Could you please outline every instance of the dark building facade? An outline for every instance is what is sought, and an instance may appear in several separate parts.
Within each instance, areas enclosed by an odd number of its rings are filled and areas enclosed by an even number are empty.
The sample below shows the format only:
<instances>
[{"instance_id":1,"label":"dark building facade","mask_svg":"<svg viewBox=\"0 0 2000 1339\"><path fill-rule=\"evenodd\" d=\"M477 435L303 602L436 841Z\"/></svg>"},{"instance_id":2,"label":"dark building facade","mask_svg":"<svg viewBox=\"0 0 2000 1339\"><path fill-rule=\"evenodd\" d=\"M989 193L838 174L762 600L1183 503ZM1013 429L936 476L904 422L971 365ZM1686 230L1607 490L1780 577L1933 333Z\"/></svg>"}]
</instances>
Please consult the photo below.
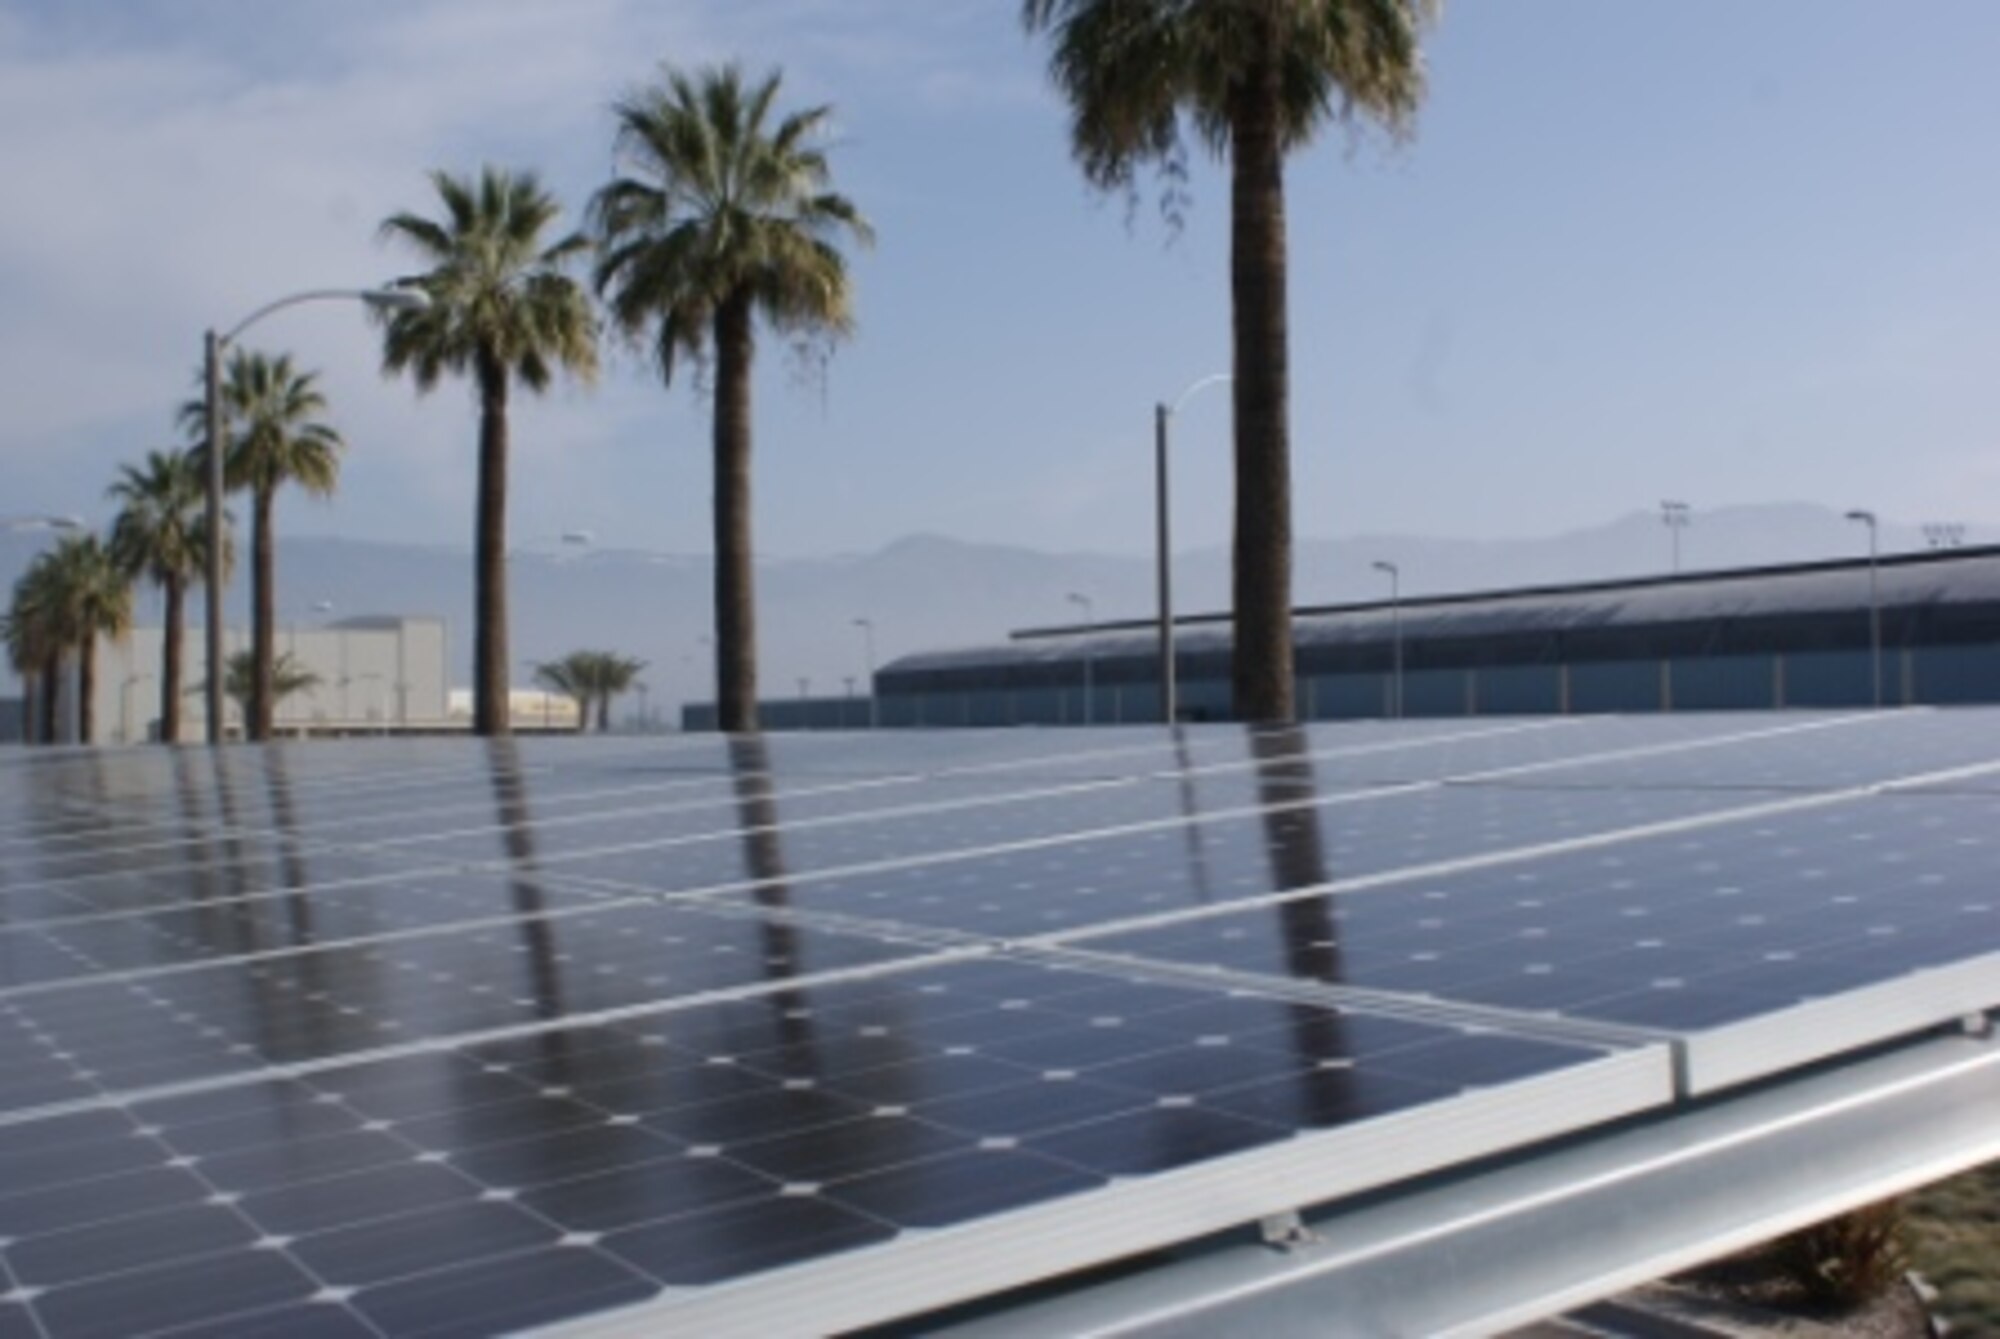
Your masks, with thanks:
<instances>
[{"instance_id":1,"label":"dark building facade","mask_svg":"<svg viewBox=\"0 0 2000 1339\"><path fill-rule=\"evenodd\" d=\"M1404 715L1433 716L1868 706L1875 701L1877 674L1870 613L1880 610L1880 690L1885 706L2000 702L2000 546L1841 561L1301 609L1295 615L1299 711L1310 720L1392 715L1396 696L1394 665L1400 629ZM878 671L875 686L883 726L982 726L1159 720L1157 626L1148 620L1075 628L1029 629L1001 644L903 657ZM1183 718L1228 719L1231 631L1226 614L1178 620L1176 662Z\"/></svg>"}]
</instances>

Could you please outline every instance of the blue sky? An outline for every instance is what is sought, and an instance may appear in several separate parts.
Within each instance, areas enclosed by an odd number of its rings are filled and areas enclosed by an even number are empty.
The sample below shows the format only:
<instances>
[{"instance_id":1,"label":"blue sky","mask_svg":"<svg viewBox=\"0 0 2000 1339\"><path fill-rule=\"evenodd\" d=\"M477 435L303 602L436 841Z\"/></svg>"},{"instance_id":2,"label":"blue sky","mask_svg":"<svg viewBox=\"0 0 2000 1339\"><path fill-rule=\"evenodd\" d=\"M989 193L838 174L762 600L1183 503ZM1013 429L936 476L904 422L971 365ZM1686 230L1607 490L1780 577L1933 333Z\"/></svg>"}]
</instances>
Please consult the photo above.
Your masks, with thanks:
<instances>
[{"instance_id":1,"label":"blue sky","mask_svg":"<svg viewBox=\"0 0 2000 1339\"><path fill-rule=\"evenodd\" d=\"M1068 159L1063 113L1011 0L122 0L116 5L0 0L0 353L9 407L0 442L5 507L100 515L115 463L173 440L172 407L189 391L201 330L297 289L375 281L405 265L373 232L386 213L429 206L426 168L533 167L575 208L610 170L609 101L667 61L783 65L792 99L836 104L835 174L878 227L880 246L857 261L859 334L816 381L769 341L760 350L756 455L759 546L779 556L866 550L918 530L1055 549L1142 552L1149 542L1150 404L1227 365L1227 182L1204 166L1184 234L1090 194ZM2000 124L2000 7L1983 0L1622 0L1458 0L1430 44L1432 95L1407 148L1331 131L1290 169L1297 529L1303 534L1537 535L1593 524L1671 496L1705 507L1786 499L1875 508L1901 521L2000 522L2000 181L1991 149ZM565 388L517 413L514 535L529 545L581 527L606 544L693 554L708 551L707 407L692 384L665 391L637 356L617 353L595 391ZM278 315L247 338L318 366L351 448L337 501L280 505L289 533L469 543L474 429L469 392L450 384L425 399L379 375L377 338L356 310L329 304ZM1177 535L1189 547L1227 541L1226 392L1191 402L1179 425Z\"/></svg>"}]
</instances>

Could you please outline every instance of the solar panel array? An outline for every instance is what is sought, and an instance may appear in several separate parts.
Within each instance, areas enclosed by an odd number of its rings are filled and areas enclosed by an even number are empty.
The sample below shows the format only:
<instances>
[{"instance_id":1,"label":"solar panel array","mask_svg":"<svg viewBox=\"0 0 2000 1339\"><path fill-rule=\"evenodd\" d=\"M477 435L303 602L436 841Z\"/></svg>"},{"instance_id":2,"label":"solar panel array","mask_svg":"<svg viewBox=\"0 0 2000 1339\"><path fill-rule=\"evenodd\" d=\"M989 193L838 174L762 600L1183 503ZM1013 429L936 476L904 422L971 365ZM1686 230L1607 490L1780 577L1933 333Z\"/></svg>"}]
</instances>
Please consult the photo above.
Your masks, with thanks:
<instances>
[{"instance_id":1,"label":"solar panel array","mask_svg":"<svg viewBox=\"0 0 2000 1339\"><path fill-rule=\"evenodd\" d=\"M862 1325L1525 1146L2000 1005L2000 711L1382 723L1261 731L1238 728L526 741L361 741L207 751L13 752L0 761L0 1339L134 1334L473 1335L559 1323Z\"/></svg>"}]
</instances>

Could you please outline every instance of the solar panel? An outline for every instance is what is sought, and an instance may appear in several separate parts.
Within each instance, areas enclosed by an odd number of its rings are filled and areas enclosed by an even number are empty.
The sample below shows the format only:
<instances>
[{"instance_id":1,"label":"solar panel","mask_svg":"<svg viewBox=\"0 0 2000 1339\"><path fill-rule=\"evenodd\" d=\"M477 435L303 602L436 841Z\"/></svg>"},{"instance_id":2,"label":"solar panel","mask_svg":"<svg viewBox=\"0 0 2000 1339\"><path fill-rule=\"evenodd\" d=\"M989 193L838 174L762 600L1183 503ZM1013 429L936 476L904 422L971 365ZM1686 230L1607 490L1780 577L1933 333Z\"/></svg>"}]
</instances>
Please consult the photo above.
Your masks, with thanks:
<instances>
[{"instance_id":1,"label":"solar panel","mask_svg":"<svg viewBox=\"0 0 2000 1339\"><path fill-rule=\"evenodd\" d=\"M638 740L372 741L252 750L15 755L0 772L0 1339L124 1333L473 1334L607 1318L642 1330L864 1326L1452 1168L2000 1006L2000 712L1422 722L1261 732L1234 727Z\"/></svg>"}]
</instances>

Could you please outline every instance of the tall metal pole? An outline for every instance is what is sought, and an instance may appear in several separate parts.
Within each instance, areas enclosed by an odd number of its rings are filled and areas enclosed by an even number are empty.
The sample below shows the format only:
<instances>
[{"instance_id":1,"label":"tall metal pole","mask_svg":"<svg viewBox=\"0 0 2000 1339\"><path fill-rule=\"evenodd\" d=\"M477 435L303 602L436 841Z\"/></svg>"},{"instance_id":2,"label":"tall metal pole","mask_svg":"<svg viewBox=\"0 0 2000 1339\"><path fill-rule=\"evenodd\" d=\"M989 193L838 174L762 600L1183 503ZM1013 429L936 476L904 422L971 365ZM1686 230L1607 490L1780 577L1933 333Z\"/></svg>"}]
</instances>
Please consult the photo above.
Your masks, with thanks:
<instances>
[{"instance_id":1,"label":"tall metal pole","mask_svg":"<svg viewBox=\"0 0 2000 1339\"><path fill-rule=\"evenodd\" d=\"M1086 640L1083 667L1083 723L1087 726L1094 724L1093 686L1094 654L1094 605L1089 597L1078 593L1072 593L1067 596L1068 601L1084 609Z\"/></svg>"},{"instance_id":2,"label":"tall metal pole","mask_svg":"<svg viewBox=\"0 0 2000 1339\"><path fill-rule=\"evenodd\" d=\"M1155 437L1156 453L1156 556L1158 604L1158 649L1163 721L1171 726L1177 719L1177 689L1172 612L1168 445L1171 410L1165 403L1156 405Z\"/></svg>"},{"instance_id":3,"label":"tall metal pole","mask_svg":"<svg viewBox=\"0 0 2000 1339\"><path fill-rule=\"evenodd\" d=\"M862 617L851 620L853 624L863 632L865 665L867 674L869 714L869 730L879 729L879 695L876 690L875 670L874 626L870 618Z\"/></svg>"},{"instance_id":4,"label":"tall metal pole","mask_svg":"<svg viewBox=\"0 0 2000 1339\"><path fill-rule=\"evenodd\" d=\"M1401 719L1404 714L1404 699L1403 642L1400 617L1400 576L1398 564L1386 561L1375 561L1373 565L1374 569L1386 573L1391 582L1392 648L1392 718Z\"/></svg>"},{"instance_id":5,"label":"tall metal pole","mask_svg":"<svg viewBox=\"0 0 2000 1339\"><path fill-rule=\"evenodd\" d=\"M1678 574L1681 568L1681 533L1691 522L1691 507L1684 501L1665 500L1660 503L1661 519L1670 533L1671 545L1671 573Z\"/></svg>"},{"instance_id":6,"label":"tall metal pole","mask_svg":"<svg viewBox=\"0 0 2000 1339\"><path fill-rule=\"evenodd\" d=\"M1878 519L1871 510L1857 509L1846 513L1846 519L1865 524L1868 530L1869 544L1870 639L1874 706L1879 710L1883 705L1883 674L1881 647L1881 618L1879 588L1879 568Z\"/></svg>"},{"instance_id":7,"label":"tall metal pole","mask_svg":"<svg viewBox=\"0 0 2000 1339\"><path fill-rule=\"evenodd\" d=\"M223 587L223 545L224 441L221 387L221 337L211 328L204 339L204 391L207 449L207 467L205 507L206 544L205 563L205 630L207 673L205 695L207 743L218 746L224 739L224 681L225 675Z\"/></svg>"}]
</instances>

